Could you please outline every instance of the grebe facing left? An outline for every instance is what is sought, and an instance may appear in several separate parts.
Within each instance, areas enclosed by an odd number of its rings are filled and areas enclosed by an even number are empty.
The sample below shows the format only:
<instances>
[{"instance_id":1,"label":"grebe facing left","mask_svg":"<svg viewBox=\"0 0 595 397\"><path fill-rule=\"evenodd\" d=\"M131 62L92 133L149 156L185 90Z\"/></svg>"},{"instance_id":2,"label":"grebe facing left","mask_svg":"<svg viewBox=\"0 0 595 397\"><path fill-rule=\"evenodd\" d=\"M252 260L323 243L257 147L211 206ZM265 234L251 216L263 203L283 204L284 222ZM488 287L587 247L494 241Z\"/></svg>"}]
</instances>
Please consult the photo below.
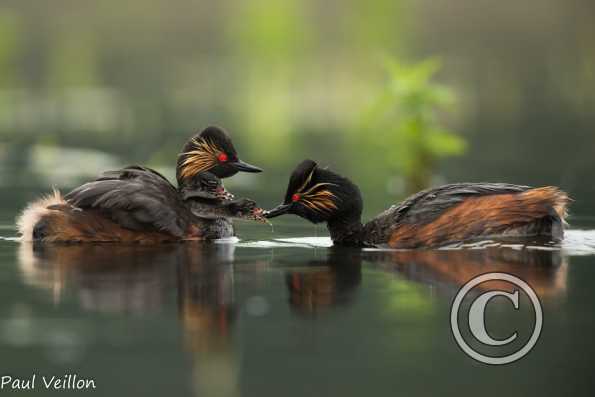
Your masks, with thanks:
<instances>
[{"instance_id":1,"label":"grebe facing left","mask_svg":"<svg viewBox=\"0 0 595 397\"><path fill-rule=\"evenodd\" d=\"M537 188L501 183L465 183L451 184L422 191L395 205L365 224L361 222L363 204L359 188L348 179L327 169L321 168L313 160L305 160L297 166L291 176L283 203L270 211L265 211L265 217L271 218L285 214L295 214L314 223L325 222L335 245L364 246L387 245L394 248L426 248L484 239L497 238L520 240L537 239L559 242L563 237L568 200L568 195L555 186Z\"/></svg>"}]
</instances>

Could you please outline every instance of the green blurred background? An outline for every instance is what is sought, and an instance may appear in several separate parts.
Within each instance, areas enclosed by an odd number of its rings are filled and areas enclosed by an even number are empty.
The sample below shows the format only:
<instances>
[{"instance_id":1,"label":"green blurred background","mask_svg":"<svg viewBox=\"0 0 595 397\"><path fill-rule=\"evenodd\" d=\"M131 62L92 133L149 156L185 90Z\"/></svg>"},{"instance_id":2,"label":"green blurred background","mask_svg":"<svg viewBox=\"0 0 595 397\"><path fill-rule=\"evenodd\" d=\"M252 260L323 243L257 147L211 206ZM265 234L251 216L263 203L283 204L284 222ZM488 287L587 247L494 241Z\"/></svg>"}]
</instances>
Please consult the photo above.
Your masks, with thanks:
<instances>
[{"instance_id":1,"label":"green blurred background","mask_svg":"<svg viewBox=\"0 0 595 397\"><path fill-rule=\"evenodd\" d=\"M266 207L277 203L285 192L287 178L296 163L308 157L350 176L362 188L368 216L425 186L458 181L496 181L536 185L560 185L574 196L573 213L583 216L595 211L591 173L595 165L595 2L584 0L477 1L384 0L376 1L340 0L144 1L4 0L0 6L0 190L3 214L14 216L27 200L55 185L65 191L109 168L135 163L156 167L173 179L176 156L188 136L212 123L229 130L243 159L266 168L266 175L238 175L225 183L230 190L253 198Z\"/></svg>"}]
</instances>

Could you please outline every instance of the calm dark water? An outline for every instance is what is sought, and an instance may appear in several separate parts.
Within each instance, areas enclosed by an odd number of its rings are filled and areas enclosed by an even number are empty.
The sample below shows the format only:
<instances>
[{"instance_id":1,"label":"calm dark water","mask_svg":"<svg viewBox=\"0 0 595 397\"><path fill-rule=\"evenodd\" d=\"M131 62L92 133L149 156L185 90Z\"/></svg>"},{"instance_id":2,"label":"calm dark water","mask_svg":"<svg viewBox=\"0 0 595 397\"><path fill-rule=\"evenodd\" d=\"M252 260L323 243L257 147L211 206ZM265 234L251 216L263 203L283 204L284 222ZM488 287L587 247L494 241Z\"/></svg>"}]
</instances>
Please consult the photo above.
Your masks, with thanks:
<instances>
[{"instance_id":1,"label":"calm dark water","mask_svg":"<svg viewBox=\"0 0 595 397\"><path fill-rule=\"evenodd\" d=\"M96 380L96 395L257 396L467 395L502 396L593 394L595 306L595 232L572 231L562 250L533 247L485 247L481 249L418 251L341 250L329 248L324 229L292 221L276 225L274 234L267 225L240 224L241 241L207 244L195 243L154 246L81 245L36 247L12 241L0 241L0 374L23 378L71 374ZM540 296L544 313L543 335L531 353L514 364L496 367L478 363L465 355L454 342L449 325L450 305L457 290L468 280L489 270L513 273L528 282ZM494 299L486 313L486 323L496 337L505 337L515 330L526 331L532 311L514 311L506 299ZM47 391L38 379L36 389L18 395L59 395L60 391ZM15 236L11 218L4 218L1 236Z\"/></svg>"}]
</instances>

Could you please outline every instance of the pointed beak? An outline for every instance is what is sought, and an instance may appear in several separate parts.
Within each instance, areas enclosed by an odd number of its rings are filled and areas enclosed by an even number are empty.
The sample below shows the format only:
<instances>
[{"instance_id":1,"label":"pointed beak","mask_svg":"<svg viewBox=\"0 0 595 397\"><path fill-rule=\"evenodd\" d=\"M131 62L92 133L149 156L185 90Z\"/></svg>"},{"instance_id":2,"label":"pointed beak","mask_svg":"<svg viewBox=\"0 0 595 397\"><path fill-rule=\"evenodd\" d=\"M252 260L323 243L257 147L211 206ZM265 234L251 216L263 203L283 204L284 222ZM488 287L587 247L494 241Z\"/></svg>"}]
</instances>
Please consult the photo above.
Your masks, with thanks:
<instances>
[{"instance_id":1,"label":"pointed beak","mask_svg":"<svg viewBox=\"0 0 595 397\"><path fill-rule=\"evenodd\" d=\"M291 207L291 204L282 204L269 211L265 211L263 215L267 218L273 218L287 213Z\"/></svg>"},{"instance_id":2,"label":"pointed beak","mask_svg":"<svg viewBox=\"0 0 595 397\"><path fill-rule=\"evenodd\" d=\"M238 159L238 160L234 162L230 162L229 165L236 169L238 171L240 171L252 173L258 173L264 171L260 168L244 162L243 161Z\"/></svg>"}]
</instances>

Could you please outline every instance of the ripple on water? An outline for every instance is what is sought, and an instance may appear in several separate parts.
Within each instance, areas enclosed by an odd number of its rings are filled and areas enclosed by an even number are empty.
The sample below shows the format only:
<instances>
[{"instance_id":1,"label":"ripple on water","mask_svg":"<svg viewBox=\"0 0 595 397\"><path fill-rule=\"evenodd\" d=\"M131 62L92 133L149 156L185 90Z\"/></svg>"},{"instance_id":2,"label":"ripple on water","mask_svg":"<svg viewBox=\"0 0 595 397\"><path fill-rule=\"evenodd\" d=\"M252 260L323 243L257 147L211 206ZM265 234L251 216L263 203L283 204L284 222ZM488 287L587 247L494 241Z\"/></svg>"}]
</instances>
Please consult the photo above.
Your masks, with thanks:
<instances>
[{"instance_id":1,"label":"ripple on water","mask_svg":"<svg viewBox=\"0 0 595 397\"><path fill-rule=\"evenodd\" d=\"M584 230L572 229L566 231L565 238L561 245L533 245L511 244L504 244L489 240L465 244L452 245L447 247L441 248L447 250L470 249L483 249L495 247L504 247L519 250L523 249L536 250L549 250L554 251L561 250L564 254L572 256L595 255L595 230ZM269 240L249 241L243 241L235 237L234 238L217 240L216 243L223 244L232 244L237 247L246 248L258 248L262 249L279 248L327 248L333 245L330 237L307 237L285 238ZM9 236L0 236L0 241L19 242L20 238ZM393 249L375 248L366 250L383 251L389 251Z\"/></svg>"},{"instance_id":2,"label":"ripple on water","mask_svg":"<svg viewBox=\"0 0 595 397\"><path fill-rule=\"evenodd\" d=\"M248 242L243 242L238 244L238 247L257 248L282 248L286 247L291 248L326 248L332 246L332 240L328 237L302 237L298 238L287 238L268 240L264 240Z\"/></svg>"},{"instance_id":3,"label":"ripple on water","mask_svg":"<svg viewBox=\"0 0 595 397\"><path fill-rule=\"evenodd\" d=\"M565 238L562 244L562 251L568 255L576 256L581 255L595 255L595 230L567 230L565 236Z\"/></svg>"},{"instance_id":4,"label":"ripple on water","mask_svg":"<svg viewBox=\"0 0 595 397\"><path fill-rule=\"evenodd\" d=\"M471 249L478 250L496 247L503 247L511 249L520 250L524 249L535 250L555 251L562 250L563 253L573 256L582 255L595 255L595 230L568 230L564 240L561 245L540 245L506 244L497 242L492 240L488 240L466 244L452 245L441 249L450 250ZM300 237L246 242L238 243L238 247L255 248L327 248L333 245L330 237ZM391 251L394 249L386 248L372 248L365 251Z\"/></svg>"}]
</instances>

